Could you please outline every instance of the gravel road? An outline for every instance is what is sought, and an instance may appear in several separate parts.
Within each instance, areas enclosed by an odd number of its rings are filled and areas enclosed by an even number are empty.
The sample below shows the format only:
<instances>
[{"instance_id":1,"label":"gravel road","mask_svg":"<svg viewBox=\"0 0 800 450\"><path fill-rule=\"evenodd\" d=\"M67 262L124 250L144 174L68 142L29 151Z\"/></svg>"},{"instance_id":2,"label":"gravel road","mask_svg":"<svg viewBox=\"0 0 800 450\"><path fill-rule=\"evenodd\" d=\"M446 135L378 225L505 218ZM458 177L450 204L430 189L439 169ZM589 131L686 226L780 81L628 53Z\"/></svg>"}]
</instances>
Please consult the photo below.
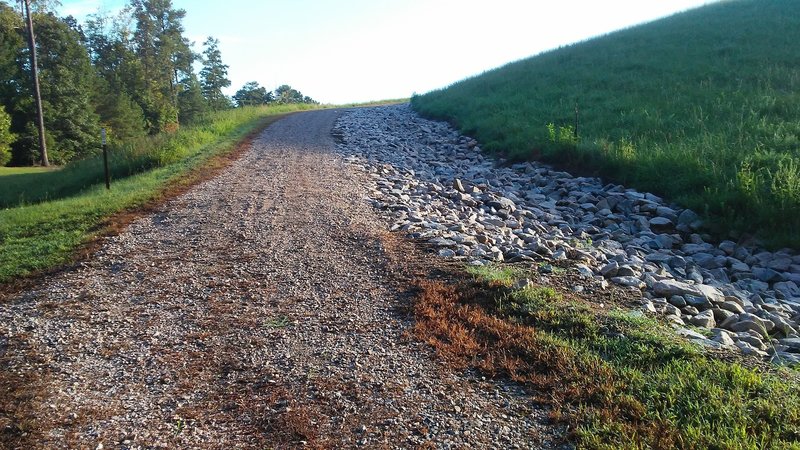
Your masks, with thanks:
<instances>
[{"instance_id":1,"label":"gravel road","mask_svg":"<svg viewBox=\"0 0 800 450\"><path fill-rule=\"evenodd\" d=\"M0 302L0 389L0 445L24 448L176 448L355 447L514 448L549 447L556 431L543 425L546 412L532 405L518 387L447 369L426 347L408 336L411 318L406 314L414 277L433 260L412 245L386 232L386 225L366 203L368 175L352 169L335 155L330 131L340 112L328 110L294 115L275 123L253 142L251 149L222 175L203 183L104 242L96 254L76 268L46 279L39 288Z\"/></svg>"}]
</instances>

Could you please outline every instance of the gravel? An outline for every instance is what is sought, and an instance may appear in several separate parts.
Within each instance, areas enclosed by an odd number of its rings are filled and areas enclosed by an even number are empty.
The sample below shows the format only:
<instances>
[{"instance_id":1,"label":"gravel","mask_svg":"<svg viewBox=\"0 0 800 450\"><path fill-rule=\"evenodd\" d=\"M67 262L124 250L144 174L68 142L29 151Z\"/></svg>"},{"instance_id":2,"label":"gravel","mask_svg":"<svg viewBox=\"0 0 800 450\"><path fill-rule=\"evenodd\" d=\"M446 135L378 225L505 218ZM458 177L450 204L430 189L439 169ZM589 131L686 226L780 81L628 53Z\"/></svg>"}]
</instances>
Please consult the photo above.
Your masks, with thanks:
<instances>
[{"instance_id":1,"label":"gravel","mask_svg":"<svg viewBox=\"0 0 800 450\"><path fill-rule=\"evenodd\" d=\"M800 364L800 352L779 342L783 339L800 337L800 254L790 248L769 252L751 242L716 241L705 232L698 214L671 204L653 194L603 182L598 178L576 177L543 164L529 162L510 165L484 155L478 142L455 131L446 123L427 120L416 115L408 105L354 110L341 118L334 129L340 154L355 168L372 177L369 202L387 218L389 228L440 248L439 255L473 265L513 262L546 267L552 263L570 263L589 276L586 283L573 286L574 291L605 289L609 282L638 294L643 311L662 314L680 331L688 324L710 328L712 333L731 330L734 343L726 348L752 354L779 364ZM716 349L721 344L707 340L700 343ZM735 308L747 314L728 315Z\"/></svg>"},{"instance_id":2,"label":"gravel","mask_svg":"<svg viewBox=\"0 0 800 450\"><path fill-rule=\"evenodd\" d=\"M386 225L366 201L373 179L337 156L329 132L340 111L322 111L293 115L273 125L254 142L251 150L220 176L199 185L105 241L95 255L75 268L44 279L39 287L4 299L0 305L0 359L4 368L4 409L0 414L4 443L25 448L230 448L274 446L373 447L405 448L431 444L437 448L524 448L552 446L558 430L543 425L548 412L532 404L519 386L447 369L425 345L407 337L411 323L407 313L412 274L400 261L430 263L436 256L421 254L413 245L388 233Z\"/></svg>"}]
</instances>

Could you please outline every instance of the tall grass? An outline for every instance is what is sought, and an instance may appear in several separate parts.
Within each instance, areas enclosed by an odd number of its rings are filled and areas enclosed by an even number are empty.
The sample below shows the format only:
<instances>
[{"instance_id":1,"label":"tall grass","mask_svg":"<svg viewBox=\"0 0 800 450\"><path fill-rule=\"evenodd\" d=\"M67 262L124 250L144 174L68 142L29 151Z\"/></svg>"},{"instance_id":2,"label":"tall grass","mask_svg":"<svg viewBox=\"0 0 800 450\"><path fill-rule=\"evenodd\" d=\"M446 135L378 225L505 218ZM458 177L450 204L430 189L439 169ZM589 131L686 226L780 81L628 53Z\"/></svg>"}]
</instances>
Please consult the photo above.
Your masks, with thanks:
<instances>
[{"instance_id":1,"label":"tall grass","mask_svg":"<svg viewBox=\"0 0 800 450\"><path fill-rule=\"evenodd\" d=\"M141 205L155 198L172 182L195 170L212 157L229 151L248 133L288 112L312 108L307 105L282 105L278 106L245 108L217 113L202 123L170 135L155 136L129 145L114 152L113 165L115 177L110 191L106 191L103 181L102 160L98 157L80 161L54 172L4 176L0 179L6 199L16 199L18 206L0 210L0 283L34 272L51 268L68 261L75 250L99 231L106 220L115 213ZM5 184L8 179L14 180L11 186Z\"/></svg>"},{"instance_id":2,"label":"tall grass","mask_svg":"<svg viewBox=\"0 0 800 450\"><path fill-rule=\"evenodd\" d=\"M758 233L776 245L800 246L800 79L800 0L738 0L718 3L529 58L412 99L412 106L424 115L449 121L481 141L486 149L518 159L538 158L668 196L673 200L708 215L722 232ZM574 128L577 105L579 138L572 142L554 139L550 131Z\"/></svg>"}]
</instances>

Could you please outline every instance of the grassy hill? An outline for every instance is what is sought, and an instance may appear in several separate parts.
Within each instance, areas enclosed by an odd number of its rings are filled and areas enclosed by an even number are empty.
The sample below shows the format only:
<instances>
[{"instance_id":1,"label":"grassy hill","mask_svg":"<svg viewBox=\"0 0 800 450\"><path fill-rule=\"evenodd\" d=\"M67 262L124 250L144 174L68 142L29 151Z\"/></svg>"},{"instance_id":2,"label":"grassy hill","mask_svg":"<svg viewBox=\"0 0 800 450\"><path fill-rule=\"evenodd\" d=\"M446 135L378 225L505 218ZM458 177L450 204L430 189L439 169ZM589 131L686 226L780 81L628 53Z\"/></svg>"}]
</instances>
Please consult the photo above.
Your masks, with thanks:
<instances>
[{"instance_id":1,"label":"grassy hill","mask_svg":"<svg viewBox=\"0 0 800 450\"><path fill-rule=\"evenodd\" d=\"M427 116L447 120L482 142L484 148L517 159L540 159L660 194L706 215L721 232L756 233L772 244L800 247L800 43L800 0L742 0L721 2L522 60L412 99L413 108ZM578 139L574 137L576 106L578 110Z\"/></svg>"}]
</instances>

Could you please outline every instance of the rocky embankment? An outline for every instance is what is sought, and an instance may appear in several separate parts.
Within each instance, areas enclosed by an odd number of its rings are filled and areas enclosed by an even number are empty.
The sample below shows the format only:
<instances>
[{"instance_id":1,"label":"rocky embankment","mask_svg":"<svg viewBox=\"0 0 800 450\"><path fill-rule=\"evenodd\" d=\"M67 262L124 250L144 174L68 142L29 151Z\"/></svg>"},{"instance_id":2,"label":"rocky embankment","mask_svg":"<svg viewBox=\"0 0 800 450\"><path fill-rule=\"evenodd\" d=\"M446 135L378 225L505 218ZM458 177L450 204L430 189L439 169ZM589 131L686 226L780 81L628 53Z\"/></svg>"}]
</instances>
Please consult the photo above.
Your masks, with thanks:
<instances>
[{"instance_id":1,"label":"rocky embankment","mask_svg":"<svg viewBox=\"0 0 800 450\"><path fill-rule=\"evenodd\" d=\"M594 178L576 177L537 163L516 164L510 167L498 167L495 160L483 155L477 141L459 134L445 123L426 120L416 115L408 105L353 110L339 119L333 132L339 139L338 149L347 162L369 172L375 182L370 200L375 207L386 211L393 231L401 231L436 246L441 257L459 258L476 265L504 262L530 263L545 272L552 269L551 262L569 259L584 278L585 286L574 286L574 290L606 289L610 282L641 293L644 310L664 315L673 322L678 333L704 346L737 348L747 354L759 355L776 363L800 363L800 255L790 250L771 252L727 241L716 243L702 233L702 222L694 212L671 205L653 194L643 193Z\"/></svg>"}]
</instances>

